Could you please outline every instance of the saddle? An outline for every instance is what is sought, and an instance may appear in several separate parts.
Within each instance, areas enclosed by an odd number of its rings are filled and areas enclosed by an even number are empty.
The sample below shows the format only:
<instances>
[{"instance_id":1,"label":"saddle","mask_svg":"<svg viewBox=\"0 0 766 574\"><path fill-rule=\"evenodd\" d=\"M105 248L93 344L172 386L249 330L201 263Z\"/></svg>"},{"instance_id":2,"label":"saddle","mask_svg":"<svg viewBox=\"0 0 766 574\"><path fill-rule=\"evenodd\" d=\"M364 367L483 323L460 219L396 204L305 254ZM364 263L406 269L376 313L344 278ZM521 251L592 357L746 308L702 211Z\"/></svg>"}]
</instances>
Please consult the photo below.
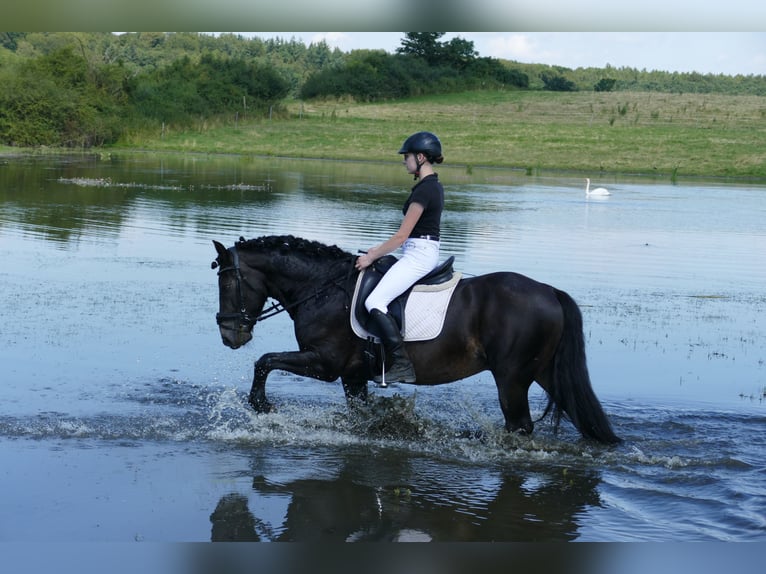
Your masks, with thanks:
<instances>
[{"instance_id":1,"label":"saddle","mask_svg":"<svg viewBox=\"0 0 766 574\"><path fill-rule=\"evenodd\" d=\"M362 273L354 298L355 304L352 310L357 323L374 336L379 338L380 335L364 304L367 298L380 281L383 276L398 260L395 255L387 255L378 259ZM404 312L407 301L414 287L420 285L438 285L452 281L454 274L453 264L455 260L454 256L450 256L388 305L388 311L395 319L400 331L404 331Z\"/></svg>"}]
</instances>

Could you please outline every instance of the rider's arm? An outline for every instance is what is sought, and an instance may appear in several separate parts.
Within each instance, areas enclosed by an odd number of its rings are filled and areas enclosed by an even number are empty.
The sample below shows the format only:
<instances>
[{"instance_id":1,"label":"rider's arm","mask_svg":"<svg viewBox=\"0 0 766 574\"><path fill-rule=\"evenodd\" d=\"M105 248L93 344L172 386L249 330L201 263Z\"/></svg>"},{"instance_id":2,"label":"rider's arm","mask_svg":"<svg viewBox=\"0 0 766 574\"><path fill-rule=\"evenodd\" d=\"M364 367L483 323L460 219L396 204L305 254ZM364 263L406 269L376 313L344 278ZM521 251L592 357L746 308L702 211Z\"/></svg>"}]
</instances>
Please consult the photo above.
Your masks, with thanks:
<instances>
[{"instance_id":1,"label":"rider's arm","mask_svg":"<svg viewBox=\"0 0 766 574\"><path fill-rule=\"evenodd\" d=\"M398 249L409 237L411 233L421 216L424 210L423 205L413 202L409 206L400 227L394 235L387 240L371 248L357 259L357 268L361 270L371 265L373 261Z\"/></svg>"}]
</instances>

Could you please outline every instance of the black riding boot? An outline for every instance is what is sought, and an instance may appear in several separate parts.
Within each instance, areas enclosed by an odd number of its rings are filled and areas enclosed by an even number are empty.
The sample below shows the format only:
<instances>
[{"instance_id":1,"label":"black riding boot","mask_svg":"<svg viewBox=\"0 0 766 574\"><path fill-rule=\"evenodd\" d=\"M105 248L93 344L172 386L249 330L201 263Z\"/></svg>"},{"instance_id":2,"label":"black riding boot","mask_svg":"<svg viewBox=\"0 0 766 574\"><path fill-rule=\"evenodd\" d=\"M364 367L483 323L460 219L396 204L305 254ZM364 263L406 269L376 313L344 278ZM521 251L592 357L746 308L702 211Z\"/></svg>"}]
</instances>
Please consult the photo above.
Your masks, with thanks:
<instances>
[{"instance_id":1,"label":"black riding boot","mask_svg":"<svg viewBox=\"0 0 766 574\"><path fill-rule=\"evenodd\" d=\"M385 381L390 382L414 383L416 379L415 371L405 349L401 334L395 320L390 314L384 313L374 308L371 312L371 318L380 330L382 343L385 349Z\"/></svg>"}]
</instances>

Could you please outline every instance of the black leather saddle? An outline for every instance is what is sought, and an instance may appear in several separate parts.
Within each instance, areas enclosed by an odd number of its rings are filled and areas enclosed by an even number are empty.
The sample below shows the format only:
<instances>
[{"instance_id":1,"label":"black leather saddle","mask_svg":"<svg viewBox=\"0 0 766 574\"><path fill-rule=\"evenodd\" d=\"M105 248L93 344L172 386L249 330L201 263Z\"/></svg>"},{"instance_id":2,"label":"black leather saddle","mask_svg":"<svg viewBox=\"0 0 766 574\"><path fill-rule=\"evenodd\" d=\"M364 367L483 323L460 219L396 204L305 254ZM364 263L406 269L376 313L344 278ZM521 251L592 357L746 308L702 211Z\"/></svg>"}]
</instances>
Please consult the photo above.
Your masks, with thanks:
<instances>
[{"instance_id":1,"label":"black leather saddle","mask_svg":"<svg viewBox=\"0 0 766 574\"><path fill-rule=\"evenodd\" d=\"M353 310L358 323L367 331L376 337L381 337L372 321L364 303L367 298L380 281L382 277L399 259L393 255L387 255L378 259L365 271L356 296L356 304ZM414 284L416 285L436 285L444 283L452 279L454 274L454 256L451 256ZM401 332L403 331L404 323L404 311L407 299L413 287L411 287L391 302L388 306L388 311L395 318Z\"/></svg>"}]
</instances>

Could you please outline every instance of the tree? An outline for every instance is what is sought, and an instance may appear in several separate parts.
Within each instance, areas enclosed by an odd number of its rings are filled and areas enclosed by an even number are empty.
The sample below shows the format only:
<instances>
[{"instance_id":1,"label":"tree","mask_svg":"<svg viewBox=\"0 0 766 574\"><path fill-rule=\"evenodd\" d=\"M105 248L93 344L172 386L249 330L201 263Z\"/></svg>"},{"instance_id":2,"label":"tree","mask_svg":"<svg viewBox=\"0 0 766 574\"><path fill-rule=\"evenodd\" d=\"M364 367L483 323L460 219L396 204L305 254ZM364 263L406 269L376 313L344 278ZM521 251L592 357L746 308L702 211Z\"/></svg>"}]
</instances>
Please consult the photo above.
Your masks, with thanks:
<instances>
[{"instance_id":1,"label":"tree","mask_svg":"<svg viewBox=\"0 0 766 574\"><path fill-rule=\"evenodd\" d=\"M12 51L16 50L18 45L17 41L22 38L27 34L23 32L0 32L0 46Z\"/></svg>"},{"instance_id":2,"label":"tree","mask_svg":"<svg viewBox=\"0 0 766 574\"><path fill-rule=\"evenodd\" d=\"M415 56L423 59L430 65L434 65L439 64L444 53L443 44L438 40L446 33L442 32L410 32L405 34L400 47L395 51L399 54Z\"/></svg>"},{"instance_id":3,"label":"tree","mask_svg":"<svg viewBox=\"0 0 766 574\"><path fill-rule=\"evenodd\" d=\"M448 42L440 42L439 39L446 33L442 32L410 32L405 35L401 47L397 49L396 54L412 56L423 59L431 67L444 66L462 70L466 68L474 62L478 56L478 52L475 50L474 43L459 37L454 38Z\"/></svg>"},{"instance_id":4,"label":"tree","mask_svg":"<svg viewBox=\"0 0 766 574\"><path fill-rule=\"evenodd\" d=\"M464 69L470 65L478 57L478 53L475 49L473 42L457 37L442 45L442 63L455 67L458 69Z\"/></svg>"}]
</instances>

